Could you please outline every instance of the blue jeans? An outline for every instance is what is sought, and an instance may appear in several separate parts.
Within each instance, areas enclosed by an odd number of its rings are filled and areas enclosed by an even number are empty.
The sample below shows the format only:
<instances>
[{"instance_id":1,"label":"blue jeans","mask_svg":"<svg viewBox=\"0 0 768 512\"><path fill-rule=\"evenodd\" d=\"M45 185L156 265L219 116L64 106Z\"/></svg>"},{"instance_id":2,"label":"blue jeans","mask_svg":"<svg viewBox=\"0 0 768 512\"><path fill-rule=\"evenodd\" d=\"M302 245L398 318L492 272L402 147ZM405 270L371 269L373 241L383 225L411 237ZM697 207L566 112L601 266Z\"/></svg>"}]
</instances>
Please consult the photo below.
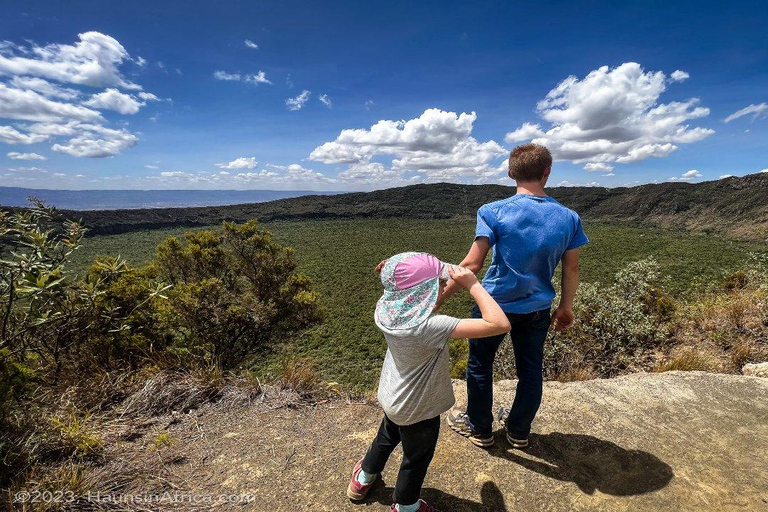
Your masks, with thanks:
<instances>
[{"instance_id":1,"label":"blue jeans","mask_svg":"<svg viewBox=\"0 0 768 512\"><path fill-rule=\"evenodd\" d=\"M541 403L543 383L543 362L544 344L550 323L550 310L546 309L530 313L522 314L506 313L511 325L510 337L513 345L518 382L515 397L507 422L507 430L514 439L526 439L530 432L532 423ZM466 375L468 399L467 413L472 427L477 433L491 436L493 429L493 364L496 353L505 336L503 334L491 337L469 340L469 355ZM471 317L482 318L479 309L475 305Z\"/></svg>"}]
</instances>

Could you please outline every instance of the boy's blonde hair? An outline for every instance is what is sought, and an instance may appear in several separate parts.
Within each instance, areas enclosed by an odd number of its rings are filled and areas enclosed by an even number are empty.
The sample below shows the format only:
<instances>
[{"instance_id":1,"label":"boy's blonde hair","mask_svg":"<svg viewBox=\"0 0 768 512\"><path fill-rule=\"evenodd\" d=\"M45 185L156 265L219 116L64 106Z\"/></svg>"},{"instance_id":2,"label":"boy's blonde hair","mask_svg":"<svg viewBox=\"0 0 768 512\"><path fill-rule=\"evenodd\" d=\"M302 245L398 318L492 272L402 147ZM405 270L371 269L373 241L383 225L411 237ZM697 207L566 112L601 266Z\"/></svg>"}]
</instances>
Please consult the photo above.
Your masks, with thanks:
<instances>
[{"instance_id":1,"label":"boy's blonde hair","mask_svg":"<svg viewBox=\"0 0 768 512\"><path fill-rule=\"evenodd\" d=\"M537 144L530 143L515 147L510 154L509 163L509 177L519 182L527 182L540 181L544 176L547 169L551 167L553 160L550 152L545 146Z\"/></svg>"}]
</instances>

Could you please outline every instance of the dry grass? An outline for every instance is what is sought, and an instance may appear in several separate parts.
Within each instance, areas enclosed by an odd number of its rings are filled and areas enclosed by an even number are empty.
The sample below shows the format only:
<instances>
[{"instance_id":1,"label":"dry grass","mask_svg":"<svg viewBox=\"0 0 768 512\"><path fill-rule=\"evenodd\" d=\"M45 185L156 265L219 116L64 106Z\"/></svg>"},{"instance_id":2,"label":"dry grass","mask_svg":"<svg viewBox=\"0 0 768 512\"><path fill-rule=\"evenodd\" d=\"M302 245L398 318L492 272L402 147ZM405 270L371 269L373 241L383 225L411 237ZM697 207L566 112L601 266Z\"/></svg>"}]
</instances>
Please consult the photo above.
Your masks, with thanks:
<instances>
[{"instance_id":1,"label":"dry grass","mask_svg":"<svg viewBox=\"0 0 768 512\"><path fill-rule=\"evenodd\" d=\"M562 370L553 376L553 380L561 382L569 382L591 380L599 377L598 373L592 368L585 366L575 365L563 370Z\"/></svg>"},{"instance_id":2,"label":"dry grass","mask_svg":"<svg viewBox=\"0 0 768 512\"><path fill-rule=\"evenodd\" d=\"M738 369L742 368L745 364L760 361L760 351L752 344L744 343L746 344L738 344L733 346L730 352L731 361L733 366Z\"/></svg>"},{"instance_id":3,"label":"dry grass","mask_svg":"<svg viewBox=\"0 0 768 512\"><path fill-rule=\"evenodd\" d=\"M46 512L50 510L110 510L113 504L89 501L82 497L88 493L119 494L126 486L144 482L165 482L171 490L175 488L173 473L163 453L178 440L165 428L179 421L180 414L202 406L231 408L255 405L278 408L304 403L325 391L324 396L344 396L338 384L323 387L315 367L307 361L286 361L280 380L273 385L265 385L250 375L225 375L214 367L184 372L156 369L143 371L141 375L101 377L107 382L131 382L134 389L123 401L106 411L90 414L75 408L73 403L90 403L97 407L104 405L87 393L83 398L77 395L82 386L65 390L66 403L54 410L38 411L34 414L40 425L29 434L27 440L31 463L11 485L7 493L0 496L0 509L11 508L9 498L17 491L70 493L77 498L71 503L46 503L26 504L24 510ZM148 434L148 446L159 454L153 465L137 466L134 460L126 459L121 447L125 441L130 442ZM102 463L109 462L113 467L116 460L122 462L119 471L104 472ZM147 510L122 502L120 510Z\"/></svg>"},{"instance_id":4,"label":"dry grass","mask_svg":"<svg viewBox=\"0 0 768 512\"><path fill-rule=\"evenodd\" d=\"M755 272L741 272L728 277L722 287L725 291L705 295L699 300L690 304L678 319L679 327L676 338L676 346L694 348L704 350L709 354L708 358L716 357L720 363L713 368L704 368L710 371L722 371L730 373L739 373L743 364L768 360L768 281L765 275ZM667 361L662 366L671 363Z\"/></svg>"},{"instance_id":5,"label":"dry grass","mask_svg":"<svg viewBox=\"0 0 768 512\"><path fill-rule=\"evenodd\" d=\"M121 415L134 416L156 416L170 413L174 411L186 412L216 398L220 393L223 386L224 380L219 371L215 369L205 371L198 371L191 373L164 370L158 372L147 379L141 389L127 397L119 407Z\"/></svg>"},{"instance_id":6,"label":"dry grass","mask_svg":"<svg viewBox=\"0 0 768 512\"><path fill-rule=\"evenodd\" d=\"M653 368L653 372L680 371L717 371L720 367L720 363L717 357L702 351L698 351L695 349L687 349L678 355L660 364Z\"/></svg>"},{"instance_id":7,"label":"dry grass","mask_svg":"<svg viewBox=\"0 0 768 512\"><path fill-rule=\"evenodd\" d=\"M276 383L279 387L292 390L302 395L311 395L317 393L321 388L321 376L317 369L315 363L307 359L293 357L283 360L281 364L279 376Z\"/></svg>"},{"instance_id":8,"label":"dry grass","mask_svg":"<svg viewBox=\"0 0 768 512\"><path fill-rule=\"evenodd\" d=\"M17 482L8 489L8 494L0 499L1 507L5 498L8 502L8 511L15 505L16 509L32 512L69 511L76 512L117 510L121 511L148 510L140 504L111 502L107 499L97 500L92 497L100 495L105 497L111 495L118 496L129 486L139 481L146 481L156 479L160 476L137 468L132 462L123 461L119 470L72 461L66 461L55 465L40 465L33 467L24 482ZM57 499L29 501L22 506L17 503L12 506L13 496L21 490L32 496L51 496Z\"/></svg>"}]
</instances>

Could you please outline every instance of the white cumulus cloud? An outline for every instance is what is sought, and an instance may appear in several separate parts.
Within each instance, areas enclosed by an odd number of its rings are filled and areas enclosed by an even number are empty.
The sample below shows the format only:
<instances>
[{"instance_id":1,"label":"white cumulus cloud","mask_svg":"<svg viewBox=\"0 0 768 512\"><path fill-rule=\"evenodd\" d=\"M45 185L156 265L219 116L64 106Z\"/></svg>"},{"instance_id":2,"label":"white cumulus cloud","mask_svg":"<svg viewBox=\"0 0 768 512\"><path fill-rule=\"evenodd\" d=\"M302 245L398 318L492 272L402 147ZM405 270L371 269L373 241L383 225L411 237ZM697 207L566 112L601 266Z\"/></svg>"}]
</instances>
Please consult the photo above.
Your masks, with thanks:
<instances>
[{"instance_id":1,"label":"white cumulus cloud","mask_svg":"<svg viewBox=\"0 0 768 512\"><path fill-rule=\"evenodd\" d=\"M293 98L289 98L285 100L285 104L289 110L294 111L300 110L306 103L308 101L311 94L309 90L303 90L299 95Z\"/></svg>"},{"instance_id":2,"label":"white cumulus cloud","mask_svg":"<svg viewBox=\"0 0 768 512\"><path fill-rule=\"evenodd\" d=\"M690 77L689 73L680 70L676 70L670 74L670 80L673 82L682 82L686 80Z\"/></svg>"},{"instance_id":3,"label":"white cumulus cloud","mask_svg":"<svg viewBox=\"0 0 768 512\"><path fill-rule=\"evenodd\" d=\"M611 172L614 168L614 167L610 165L603 163L588 163L584 167L585 170L590 171Z\"/></svg>"},{"instance_id":4,"label":"white cumulus cloud","mask_svg":"<svg viewBox=\"0 0 768 512\"><path fill-rule=\"evenodd\" d=\"M72 45L64 44L51 44L44 46L33 45L29 48L11 44L0 49L0 74L16 76L32 76L55 80L59 82L97 87L113 86L128 89L140 90L142 87L125 79L119 71L119 66L126 60L130 60L130 56L123 46L113 37L93 31L79 34L79 41Z\"/></svg>"},{"instance_id":5,"label":"white cumulus cloud","mask_svg":"<svg viewBox=\"0 0 768 512\"><path fill-rule=\"evenodd\" d=\"M76 90L59 86L41 78L22 76L14 76L8 83L16 89L22 89L33 90L48 98L53 98L65 100L74 100L78 98L80 93Z\"/></svg>"},{"instance_id":6,"label":"white cumulus cloud","mask_svg":"<svg viewBox=\"0 0 768 512\"><path fill-rule=\"evenodd\" d=\"M88 125L84 124L79 126L80 133L64 144L53 144L52 150L77 157L103 158L116 155L135 146L138 141L137 137L126 129L113 129L94 124Z\"/></svg>"},{"instance_id":7,"label":"white cumulus cloud","mask_svg":"<svg viewBox=\"0 0 768 512\"><path fill-rule=\"evenodd\" d=\"M245 46L252 49L258 49L259 47L257 44L252 41L248 39L247 38L244 42Z\"/></svg>"},{"instance_id":8,"label":"white cumulus cloud","mask_svg":"<svg viewBox=\"0 0 768 512\"><path fill-rule=\"evenodd\" d=\"M318 97L319 100L329 108L333 107L332 106L332 103L330 98L325 94L323 94Z\"/></svg>"},{"instance_id":9,"label":"white cumulus cloud","mask_svg":"<svg viewBox=\"0 0 768 512\"><path fill-rule=\"evenodd\" d=\"M293 182L299 185L309 185L317 183L334 183L338 180L330 178L323 174L314 170L308 169L298 164L291 164L286 166L267 164L266 166L267 172L273 172L277 175L271 177L273 182L280 182L284 183Z\"/></svg>"},{"instance_id":10,"label":"white cumulus cloud","mask_svg":"<svg viewBox=\"0 0 768 512\"><path fill-rule=\"evenodd\" d=\"M52 100L32 90L14 89L0 83L0 118L30 121L58 121L66 119L73 119L81 121L91 121L98 120L101 116L100 112L81 106Z\"/></svg>"},{"instance_id":11,"label":"white cumulus cloud","mask_svg":"<svg viewBox=\"0 0 768 512\"><path fill-rule=\"evenodd\" d=\"M549 127L543 129L540 124L526 123L506 136L508 142L528 140L547 146L557 160L571 160L575 163L628 163L641 161L651 157L664 157L676 150L678 145L699 141L715 133L712 129L688 126L690 121L710 115L709 109L699 105L699 100L694 98L681 102L659 103L659 99L669 83L684 81L686 73L678 70L667 80L663 72L646 71L637 63L629 62L614 68L604 66L591 72L583 79L573 76L566 78L537 103L537 111L542 120L549 123Z\"/></svg>"},{"instance_id":12,"label":"white cumulus cloud","mask_svg":"<svg viewBox=\"0 0 768 512\"><path fill-rule=\"evenodd\" d=\"M698 170L693 169L686 172L680 177L670 177L668 181L692 181L703 176Z\"/></svg>"},{"instance_id":13,"label":"white cumulus cloud","mask_svg":"<svg viewBox=\"0 0 768 512\"><path fill-rule=\"evenodd\" d=\"M405 121L381 120L368 129L347 129L342 131L337 138L314 149L310 155L310 159L328 164L348 164L348 168L340 174L341 178L352 179L358 182L383 180L386 184L412 182L416 178L428 181L455 181L463 179L475 180L490 177L504 172L501 167L493 165L492 161L506 155L506 150L495 141L479 142L471 136L473 124L477 117L474 112L457 114L436 109L427 109L420 117ZM385 166L382 162L371 161L375 157L391 157L391 166Z\"/></svg>"},{"instance_id":14,"label":"white cumulus cloud","mask_svg":"<svg viewBox=\"0 0 768 512\"><path fill-rule=\"evenodd\" d=\"M266 73L263 71L258 71L258 73L254 74L245 75L244 80L246 83L250 83L258 85L259 84L271 84L273 83L266 78Z\"/></svg>"},{"instance_id":15,"label":"white cumulus cloud","mask_svg":"<svg viewBox=\"0 0 768 512\"><path fill-rule=\"evenodd\" d=\"M241 81L241 75L236 73L234 74L226 72L221 70L218 70L213 73L214 78L218 80L227 81Z\"/></svg>"},{"instance_id":16,"label":"white cumulus cloud","mask_svg":"<svg viewBox=\"0 0 768 512\"><path fill-rule=\"evenodd\" d=\"M266 187L278 189L296 190L300 188L313 189L330 189L338 180L311 169L306 168L298 164L282 165L267 164L264 169L257 171L247 171L235 172L221 171L213 173L207 172L200 172L164 171L155 176L146 177L147 183L159 183L166 184L171 183L176 185L185 184L208 188L222 188L251 189L255 187Z\"/></svg>"},{"instance_id":17,"label":"white cumulus cloud","mask_svg":"<svg viewBox=\"0 0 768 512\"><path fill-rule=\"evenodd\" d=\"M23 133L10 126L0 126L0 142L13 145L16 144L33 144L45 141L49 139L48 135L41 134Z\"/></svg>"},{"instance_id":18,"label":"white cumulus cloud","mask_svg":"<svg viewBox=\"0 0 768 512\"><path fill-rule=\"evenodd\" d=\"M113 156L136 145L138 137L125 128L110 128L99 110L113 110L121 114L135 114L150 101L160 101L156 95L143 91L141 86L126 79L119 69L124 62L132 62L139 66L145 65L146 61L139 57L134 60L116 39L98 32L79 33L79 41L73 44L50 44L42 46L30 41L26 46L6 42L0 46L0 118L15 121L24 121L11 126L0 126L0 142L11 144L34 144L62 137L69 139L52 144L52 150L74 156L99 158ZM102 92L83 91L90 87L102 88ZM37 153L17 153L21 155L34 155Z\"/></svg>"},{"instance_id":19,"label":"white cumulus cloud","mask_svg":"<svg viewBox=\"0 0 768 512\"><path fill-rule=\"evenodd\" d=\"M560 187L598 187L602 186L597 182L579 183L573 183L564 179L555 186Z\"/></svg>"},{"instance_id":20,"label":"white cumulus cloud","mask_svg":"<svg viewBox=\"0 0 768 512\"><path fill-rule=\"evenodd\" d=\"M236 159L227 163L218 163L214 165L222 169L253 169L257 167L258 163L255 157L240 157Z\"/></svg>"},{"instance_id":21,"label":"white cumulus cloud","mask_svg":"<svg viewBox=\"0 0 768 512\"><path fill-rule=\"evenodd\" d=\"M133 96L123 93L114 88L110 88L100 93L95 94L87 101L83 104L92 108L113 110L122 114L135 114L147 103L139 101Z\"/></svg>"},{"instance_id":22,"label":"white cumulus cloud","mask_svg":"<svg viewBox=\"0 0 768 512\"><path fill-rule=\"evenodd\" d=\"M47 160L47 157L38 154L33 152L29 153L10 152L6 154L10 158L16 160Z\"/></svg>"}]
</instances>

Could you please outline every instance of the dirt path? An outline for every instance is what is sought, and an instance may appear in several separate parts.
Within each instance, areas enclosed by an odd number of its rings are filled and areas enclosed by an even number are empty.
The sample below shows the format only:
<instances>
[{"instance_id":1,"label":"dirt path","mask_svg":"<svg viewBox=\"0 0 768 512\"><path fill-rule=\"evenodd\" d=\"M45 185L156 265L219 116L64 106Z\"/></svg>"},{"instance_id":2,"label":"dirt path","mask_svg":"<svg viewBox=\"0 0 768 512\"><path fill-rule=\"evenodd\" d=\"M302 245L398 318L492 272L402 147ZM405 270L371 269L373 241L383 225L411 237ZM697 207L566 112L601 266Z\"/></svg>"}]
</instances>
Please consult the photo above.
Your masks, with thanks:
<instances>
[{"instance_id":1,"label":"dirt path","mask_svg":"<svg viewBox=\"0 0 768 512\"><path fill-rule=\"evenodd\" d=\"M544 402L527 452L507 450L500 430L495 447L486 451L474 447L444 426L422 497L445 511L694 510L768 510L768 379L690 372L672 372L663 374L640 374L614 379L565 384L546 383ZM328 511L388 510L400 456L396 450L380 484L366 503L352 504L344 495L352 464L363 455L377 428L381 413L377 407L336 402L318 406L272 410L261 407L193 411L166 428L175 442L157 452L150 448L159 431L155 430L115 448L116 453L131 454L132 464L116 460L101 470L102 476L130 472L136 475L122 493L175 493L176 503L163 507L147 504L145 509L282 511L297 510ZM501 404L511 403L515 381L498 382L495 399ZM247 503L205 502L223 495L252 495ZM457 402L465 402L461 384L456 386Z\"/></svg>"}]
</instances>

